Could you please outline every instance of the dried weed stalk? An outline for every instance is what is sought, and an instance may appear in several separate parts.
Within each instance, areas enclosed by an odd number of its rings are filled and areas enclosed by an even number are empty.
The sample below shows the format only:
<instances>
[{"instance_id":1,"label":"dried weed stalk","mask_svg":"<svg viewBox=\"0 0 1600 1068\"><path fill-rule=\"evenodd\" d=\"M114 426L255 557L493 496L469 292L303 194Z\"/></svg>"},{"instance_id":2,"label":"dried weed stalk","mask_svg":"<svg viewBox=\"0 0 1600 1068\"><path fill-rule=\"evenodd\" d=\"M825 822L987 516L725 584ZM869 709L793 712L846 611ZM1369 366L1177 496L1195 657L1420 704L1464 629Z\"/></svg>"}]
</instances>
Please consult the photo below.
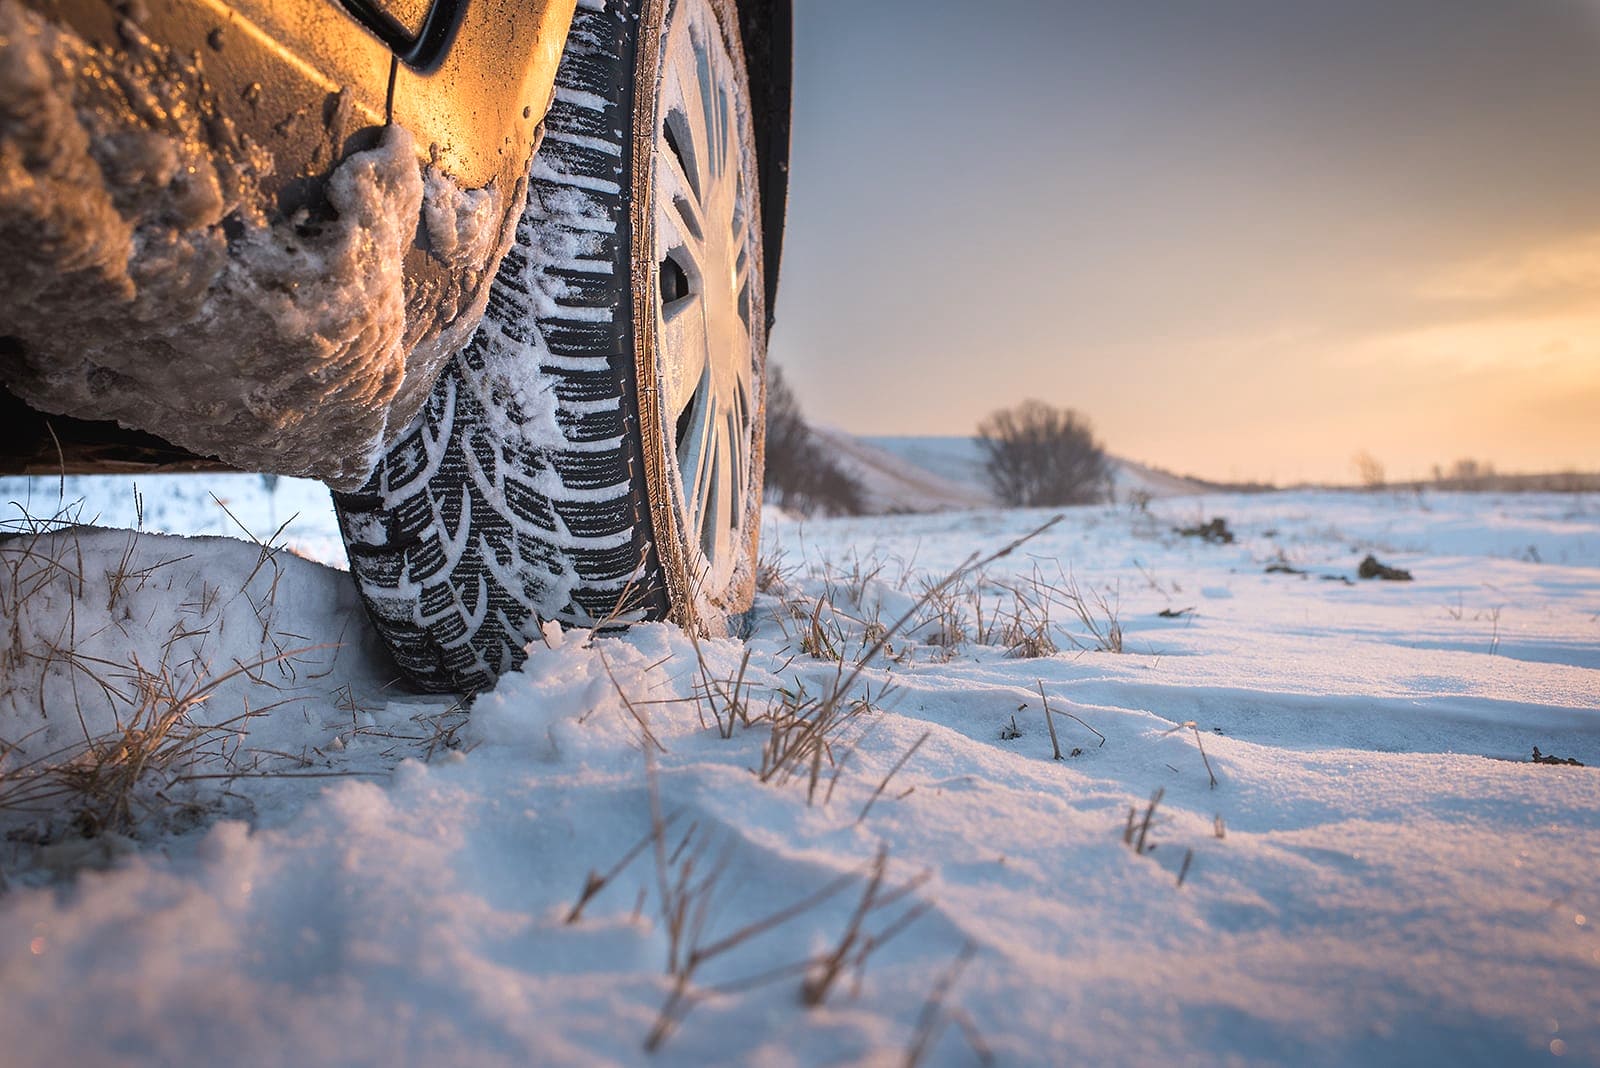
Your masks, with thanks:
<instances>
[{"instance_id":1,"label":"dried weed stalk","mask_svg":"<svg viewBox=\"0 0 1600 1068\"><path fill-rule=\"evenodd\" d=\"M700 997L693 983L700 968L816 907L845 889L857 877L853 872L839 876L811 894L716 939L707 941L707 924L717 912L716 891L730 859L726 847L712 860L706 839L695 839L695 827L691 827L669 859L665 844L665 822L660 815L658 795L652 785L652 843L655 851L660 915L668 940L666 970L673 984L643 1047L651 1053L659 1049Z\"/></svg>"},{"instance_id":2,"label":"dried weed stalk","mask_svg":"<svg viewBox=\"0 0 1600 1068\"><path fill-rule=\"evenodd\" d=\"M931 876L931 872L924 872L898 887L887 888L888 849L881 845L873 862L862 894L839 939L832 948L813 957L807 964L806 976L801 987L801 1000L809 1008L823 1003L839 978L852 970L859 978L869 956L914 923L931 907L927 901L915 902L874 934L867 930L866 923L871 916L889 909L919 890Z\"/></svg>"},{"instance_id":3,"label":"dried weed stalk","mask_svg":"<svg viewBox=\"0 0 1600 1068\"><path fill-rule=\"evenodd\" d=\"M904 1061L906 1068L915 1068L926 1059L950 1020L954 1019L960 1026L963 1034L981 1064L986 1066L994 1063L994 1057L967 1014L960 1010L947 1010L945 1004L959 977L976 954L976 945L967 941L949 967L936 982L920 1014L915 1032Z\"/></svg>"},{"instance_id":4,"label":"dried weed stalk","mask_svg":"<svg viewBox=\"0 0 1600 1068\"><path fill-rule=\"evenodd\" d=\"M1086 592L1081 588L1072 574L1068 572L1061 576L1061 585L1049 589L1080 623L1086 635L1069 634L1069 638L1078 648L1093 651L1102 651L1120 654L1124 652L1123 632L1120 620L1120 594L1114 591L1109 597L1104 591L1092 589Z\"/></svg>"},{"instance_id":5,"label":"dried weed stalk","mask_svg":"<svg viewBox=\"0 0 1600 1068\"><path fill-rule=\"evenodd\" d=\"M802 976L800 998L808 1008L822 1004L842 976L853 973L859 982L869 957L921 917L930 906L921 900L908 905L875 932L868 929L868 920L892 910L923 886L931 874L926 872L897 887L887 886L888 851L881 847L870 867L863 893L837 941L827 950L741 978L698 989L694 980L702 968L821 906L859 880L858 872L845 872L810 893L717 939L708 939L707 927L720 911L716 902L718 884L728 868L728 851L724 848L711 863L706 841L693 841L693 826L668 859L663 824L649 838L655 845L662 922L668 937L667 972L673 983L644 1044L647 1051L656 1052L704 994L740 992L797 975Z\"/></svg>"},{"instance_id":6,"label":"dried weed stalk","mask_svg":"<svg viewBox=\"0 0 1600 1068\"><path fill-rule=\"evenodd\" d=\"M1036 685L1042 701L1046 720L1053 747L1055 760L1063 760L1053 720L1053 712L1041 680L1037 680ZM1083 719L1072 712L1063 710L1061 713L1087 729L1099 738L1099 747L1103 747L1106 741L1104 734ZM1079 751L1075 749L1072 754L1077 756Z\"/></svg>"},{"instance_id":7,"label":"dried weed stalk","mask_svg":"<svg viewBox=\"0 0 1600 1068\"><path fill-rule=\"evenodd\" d=\"M857 824L863 822L878 799L883 793L889 782L931 736L932 731L925 731L901 756L885 775L863 807L857 819Z\"/></svg>"},{"instance_id":8,"label":"dried weed stalk","mask_svg":"<svg viewBox=\"0 0 1600 1068\"><path fill-rule=\"evenodd\" d=\"M1191 730L1201 757L1208 774L1210 788L1215 789L1219 783L1204 748L1202 738L1195 721L1186 721L1162 733L1167 736L1179 730L1187 729Z\"/></svg>"},{"instance_id":9,"label":"dried weed stalk","mask_svg":"<svg viewBox=\"0 0 1600 1068\"><path fill-rule=\"evenodd\" d=\"M1134 850L1137 855L1145 855L1155 849L1155 844L1149 840L1149 834L1154 822L1155 813L1164 795L1164 788L1157 788L1151 797L1141 817L1135 805L1129 807L1123 838L1124 843Z\"/></svg>"}]
</instances>

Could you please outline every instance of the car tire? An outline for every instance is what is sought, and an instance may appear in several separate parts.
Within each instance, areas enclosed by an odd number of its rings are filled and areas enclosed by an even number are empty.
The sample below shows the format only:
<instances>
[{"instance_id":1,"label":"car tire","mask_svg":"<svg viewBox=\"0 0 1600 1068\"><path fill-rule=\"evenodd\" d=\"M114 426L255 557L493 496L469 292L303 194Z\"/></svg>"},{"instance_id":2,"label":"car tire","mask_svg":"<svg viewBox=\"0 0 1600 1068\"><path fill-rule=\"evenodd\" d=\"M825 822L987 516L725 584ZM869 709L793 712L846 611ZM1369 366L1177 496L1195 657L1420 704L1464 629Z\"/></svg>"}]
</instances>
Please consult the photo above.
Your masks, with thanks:
<instances>
[{"instance_id":1,"label":"car tire","mask_svg":"<svg viewBox=\"0 0 1600 1068\"><path fill-rule=\"evenodd\" d=\"M499 268L482 325L470 343L447 364L424 407L357 492L333 495L351 569L371 616L405 675L424 689L475 692L518 664L543 622L589 628L668 618L713 633L751 598L760 511L766 326L749 88L732 4L717 0L579 0L513 246Z\"/></svg>"}]
</instances>

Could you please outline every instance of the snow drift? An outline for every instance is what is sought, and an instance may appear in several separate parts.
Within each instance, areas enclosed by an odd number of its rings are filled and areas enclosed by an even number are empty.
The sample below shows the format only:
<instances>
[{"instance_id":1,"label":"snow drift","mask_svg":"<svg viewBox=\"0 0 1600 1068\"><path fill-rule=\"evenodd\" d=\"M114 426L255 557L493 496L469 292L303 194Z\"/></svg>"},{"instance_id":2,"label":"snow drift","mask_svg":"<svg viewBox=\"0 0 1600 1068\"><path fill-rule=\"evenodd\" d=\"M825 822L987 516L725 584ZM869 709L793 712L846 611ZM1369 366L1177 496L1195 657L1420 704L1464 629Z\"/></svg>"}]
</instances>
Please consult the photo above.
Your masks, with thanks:
<instances>
[{"instance_id":1,"label":"snow drift","mask_svg":"<svg viewBox=\"0 0 1600 1068\"><path fill-rule=\"evenodd\" d=\"M1087 507L919 606L929 584L1045 522L1048 513L978 512L801 523L770 516L766 584L738 639L699 641L661 624L606 638L554 630L471 713L388 689L340 573L279 552L270 634L343 646L273 687L236 676L195 715L209 725L258 709L209 766L220 778L167 783L114 847L74 849L69 804L6 816L0 848L0 1021L9 1063L301 1064L972 1063L1506 1064L1553 1056L1600 1061L1600 617L1600 510L1584 498L1295 494L1152 502L1149 511ZM46 646L70 616L97 659L146 662L167 643L222 670L272 654L256 610L275 580L260 546L109 532L7 540L0 548L9 590L41 554L73 562L24 613L23 657ZM8 770L81 732L58 670L42 690L9 671L0 719ZM782 711L837 694L850 710L816 762L763 778ZM1039 590L1054 591L1050 656L1013 656L995 626ZM1122 653L1108 651L1070 610L1070 589L1120 623ZM207 584L252 594L212 608L206 638L184 633ZM1416 575L1412 583L1359 582L1354 566L1369 551ZM1210 514L1226 516L1238 541L1216 546L1172 532ZM856 662L907 609L913 618L843 690ZM116 573L149 575L107 604ZM1587 766L1532 764L1532 746Z\"/></svg>"}]
</instances>

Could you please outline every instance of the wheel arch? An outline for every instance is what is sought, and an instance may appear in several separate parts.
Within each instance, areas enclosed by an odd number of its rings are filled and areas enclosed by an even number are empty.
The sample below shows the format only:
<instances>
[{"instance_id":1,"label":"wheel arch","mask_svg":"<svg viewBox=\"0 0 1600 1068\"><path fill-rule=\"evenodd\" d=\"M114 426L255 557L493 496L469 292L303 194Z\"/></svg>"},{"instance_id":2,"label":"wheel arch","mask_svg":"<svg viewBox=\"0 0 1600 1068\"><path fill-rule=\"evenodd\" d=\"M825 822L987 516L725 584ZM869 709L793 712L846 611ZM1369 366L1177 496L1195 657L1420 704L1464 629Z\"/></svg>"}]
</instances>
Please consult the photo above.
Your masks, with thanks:
<instances>
[{"instance_id":1,"label":"wheel arch","mask_svg":"<svg viewBox=\"0 0 1600 1068\"><path fill-rule=\"evenodd\" d=\"M762 221L766 328L770 331L774 318L788 191L792 93L792 0L737 0L741 38L750 78Z\"/></svg>"}]
</instances>

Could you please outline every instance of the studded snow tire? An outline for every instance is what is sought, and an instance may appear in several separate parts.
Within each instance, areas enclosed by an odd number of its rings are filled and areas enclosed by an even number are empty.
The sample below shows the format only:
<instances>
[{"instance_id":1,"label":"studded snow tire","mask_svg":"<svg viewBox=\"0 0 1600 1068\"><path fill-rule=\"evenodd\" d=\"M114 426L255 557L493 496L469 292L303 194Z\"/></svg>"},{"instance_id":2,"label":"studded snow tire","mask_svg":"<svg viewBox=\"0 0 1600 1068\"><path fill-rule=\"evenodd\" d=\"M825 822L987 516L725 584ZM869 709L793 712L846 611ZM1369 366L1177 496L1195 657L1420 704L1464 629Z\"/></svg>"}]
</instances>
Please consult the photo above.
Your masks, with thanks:
<instances>
[{"instance_id":1,"label":"studded snow tire","mask_svg":"<svg viewBox=\"0 0 1600 1068\"><path fill-rule=\"evenodd\" d=\"M659 387L650 323L659 321L659 267L652 261L649 208L642 211L634 190L649 188L651 138L636 136L641 114L656 124L654 99L636 100L636 85L653 86L657 56L639 41L666 38L645 12L655 0L581 0L556 79L555 95L530 175L527 205L496 279L482 325L470 343L447 364L424 408L358 492L334 495L353 574L371 617L405 675L426 690L476 692L519 663L542 621L577 626L671 618L697 625L705 608L736 609L749 594L760 493L761 397L752 398L743 433L755 467L736 574L710 602L698 595L696 561L673 444L664 437L683 420L654 406ZM754 358L757 394L764 352L764 328ZM656 529L667 529L665 552L655 539Z\"/></svg>"}]
</instances>

